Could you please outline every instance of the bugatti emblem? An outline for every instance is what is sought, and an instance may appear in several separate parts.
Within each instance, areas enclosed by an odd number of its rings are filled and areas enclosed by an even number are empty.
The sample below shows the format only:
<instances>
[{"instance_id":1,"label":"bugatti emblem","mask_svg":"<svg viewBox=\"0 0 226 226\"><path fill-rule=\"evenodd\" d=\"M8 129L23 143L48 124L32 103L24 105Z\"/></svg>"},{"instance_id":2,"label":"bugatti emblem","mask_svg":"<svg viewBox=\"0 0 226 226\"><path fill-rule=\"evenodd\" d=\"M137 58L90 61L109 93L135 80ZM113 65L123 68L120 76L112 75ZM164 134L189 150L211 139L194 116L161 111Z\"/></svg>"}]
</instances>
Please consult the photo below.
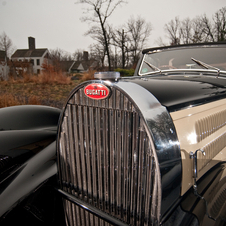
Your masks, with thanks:
<instances>
[{"instance_id":1,"label":"bugatti emblem","mask_svg":"<svg viewBox=\"0 0 226 226\"><path fill-rule=\"evenodd\" d=\"M93 83L95 84L90 84L85 87L84 90L86 96L92 99L98 99L96 100L104 99L108 97L110 92L108 88L104 85L103 84L99 84Z\"/></svg>"}]
</instances>

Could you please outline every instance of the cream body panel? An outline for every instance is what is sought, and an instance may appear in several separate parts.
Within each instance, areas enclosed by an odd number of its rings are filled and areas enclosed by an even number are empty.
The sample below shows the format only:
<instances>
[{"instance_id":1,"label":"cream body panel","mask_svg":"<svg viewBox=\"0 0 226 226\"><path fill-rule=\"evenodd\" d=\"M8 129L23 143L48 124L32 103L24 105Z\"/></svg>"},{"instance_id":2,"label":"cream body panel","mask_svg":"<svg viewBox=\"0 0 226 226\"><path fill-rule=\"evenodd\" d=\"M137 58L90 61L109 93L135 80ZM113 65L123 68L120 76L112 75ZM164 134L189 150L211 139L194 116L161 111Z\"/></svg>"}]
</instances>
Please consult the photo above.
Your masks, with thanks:
<instances>
[{"instance_id":1,"label":"cream body panel","mask_svg":"<svg viewBox=\"0 0 226 226\"><path fill-rule=\"evenodd\" d=\"M226 161L226 99L210 103L195 107L191 107L187 109L174 112L170 113L175 125L180 145L181 150L182 166L182 179L181 196L193 185L193 161L190 157L190 152L194 152L199 149L203 149L206 153L204 157L201 152L198 152L197 168L198 176L197 180L211 168L215 165L220 161Z\"/></svg>"}]
</instances>

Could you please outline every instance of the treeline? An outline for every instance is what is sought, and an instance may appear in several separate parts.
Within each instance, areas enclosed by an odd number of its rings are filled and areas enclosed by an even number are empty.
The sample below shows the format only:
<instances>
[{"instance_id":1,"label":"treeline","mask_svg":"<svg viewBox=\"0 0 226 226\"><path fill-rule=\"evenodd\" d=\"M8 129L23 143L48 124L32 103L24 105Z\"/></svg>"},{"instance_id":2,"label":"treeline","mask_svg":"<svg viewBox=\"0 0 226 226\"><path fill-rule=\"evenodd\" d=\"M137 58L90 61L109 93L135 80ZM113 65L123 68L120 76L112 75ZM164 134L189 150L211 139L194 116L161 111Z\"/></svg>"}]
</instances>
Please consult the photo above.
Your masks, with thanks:
<instances>
[{"instance_id":1,"label":"treeline","mask_svg":"<svg viewBox=\"0 0 226 226\"><path fill-rule=\"evenodd\" d=\"M139 58L140 54L146 43L151 33L152 29L151 23L140 17L135 18L131 17L125 24L118 28L115 28L109 25L109 18L119 5L125 4L125 0L77 0L77 3L85 5L87 14L82 19L84 22L88 22L92 25L86 34L91 36L96 42L93 46L90 47L92 53L95 54L95 59L99 59L103 67L107 64L110 71L112 67L130 68L135 66ZM206 15L200 16L192 20L188 19L180 21L178 17L165 24L164 28L170 45L177 45L185 43L192 43L212 41L213 42L226 40L225 27L226 19L226 7L224 7L215 13L212 20L208 19ZM159 45L168 45L161 41L161 37L160 40Z\"/></svg>"},{"instance_id":2,"label":"treeline","mask_svg":"<svg viewBox=\"0 0 226 226\"><path fill-rule=\"evenodd\" d=\"M168 38L170 45L174 45L194 43L211 42L219 42L226 41L226 7L223 7L216 12L212 17L213 18L208 18L205 14L201 16L198 16L192 19L188 18L181 20L177 17L171 20L166 24L164 28ZM162 41L160 37L159 44L162 45L166 45Z\"/></svg>"},{"instance_id":3,"label":"treeline","mask_svg":"<svg viewBox=\"0 0 226 226\"><path fill-rule=\"evenodd\" d=\"M131 17L124 25L117 28L113 28L110 26L108 26L107 31L107 39L109 50L111 68L129 68L133 67L139 59L141 51L146 43L151 33L152 28L151 23L147 23L142 17L136 17L138 18ZM89 46L89 60L94 59L100 63L100 67L104 68L108 67L107 55L106 51L105 42L99 29L95 27L87 31L86 35L90 35L95 41L93 44ZM63 61L70 60L83 61L83 50L78 49L72 54L69 53L61 49L58 48L53 50L49 50L52 57L55 61Z\"/></svg>"},{"instance_id":4,"label":"treeline","mask_svg":"<svg viewBox=\"0 0 226 226\"><path fill-rule=\"evenodd\" d=\"M130 68L135 67L143 48L148 46L147 42L150 36L153 31L151 22L148 22L143 18L139 16L135 18L130 16L130 19L122 25L116 28L110 25L106 22L108 18L108 14L102 4L99 7L89 8L89 13L92 9L96 14L100 14L99 21L94 18L83 18L83 21L93 22L94 25L85 34L90 36L95 40L95 44L93 44L89 47L90 51L90 58L94 58L100 62L103 69L105 67L114 68ZM187 18L181 20L179 17L176 17L164 25L164 31L167 38L165 42L161 37L157 40L157 45L162 46L209 42L217 42L226 41L226 6L214 12L216 13L209 19L206 14L191 19ZM82 57L82 50L76 50L72 57L78 60ZM101 20L105 21L104 27ZM101 19L101 15L105 15L105 17ZM120 0L117 3L122 3Z\"/></svg>"},{"instance_id":5,"label":"treeline","mask_svg":"<svg viewBox=\"0 0 226 226\"><path fill-rule=\"evenodd\" d=\"M94 59L99 62L102 69L127 68L134 68L140 56L142 49L149 43L147 43L152 31L152 24L141 17L130 17L129 20L119 27L115 28L108 23L108 19L116 8L119 5L125 2L121 0L99 0L97 5L89 4L95 1L91 1L83 0L76 3L87 4L89 15L95 15L92 17L84 17L82 21L91 23L92 25L85 35L90 35L95 42L89 48L89 60ZM206 15L198 16L192 19L188 18L182 19L176 17L165 24L164 29L167 39L165 42L161 37L157 40L158 46L174 45L194 43L226 41L226 7L223 7L216 12L210 19ZM73 60L78 61L83 60L83 50L78 49L72 54L65 51L59 48L53 50L49 50L51 58L55 61L66 61ZM12 41L4 32L0 37L0 50L6 51L7 56L10 57L10 54L14 48ZM91 10L95 13L90 13ZM114 1L115 4L111 6Z\"/></svg>"}]
</instances>

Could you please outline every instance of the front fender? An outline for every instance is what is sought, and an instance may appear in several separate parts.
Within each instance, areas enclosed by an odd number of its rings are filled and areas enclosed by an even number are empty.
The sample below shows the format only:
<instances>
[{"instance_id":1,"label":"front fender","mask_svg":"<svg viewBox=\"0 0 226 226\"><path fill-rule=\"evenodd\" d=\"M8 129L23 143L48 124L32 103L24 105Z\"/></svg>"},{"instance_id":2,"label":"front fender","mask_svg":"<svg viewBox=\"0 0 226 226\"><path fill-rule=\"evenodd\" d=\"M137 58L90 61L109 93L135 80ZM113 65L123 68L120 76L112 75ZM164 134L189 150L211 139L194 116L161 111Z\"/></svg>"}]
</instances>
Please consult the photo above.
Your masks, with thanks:
<instances>
[{"instance_id":1,"label":"front fender","mask_svg":"<svg viewBox=\"0 0 226 226\"><path fill-rule=\"evenodd\" d=\"M20 167L12 174L10 176L0 183L0 204L1 202L0 211L0 217L15 206L26 197L37 187L42 183L57 173L56 160L55 162L56 155L55 157L56 149L56 143L54 142L47 147L29 160Z\"/></svg>"},{"instance_id":2,"label":"front fender","mask_svg":"<svg viewBox=\"0 0 226 226\"><path fill-rule=\"evenodd\" d=\"M55 160L56 144L55 144L58 120L61 111L60 109L44 106L39 106L27 105L25 106L18 106L3 108L0 109L0 204L0 216L11 210L15 206L26 197L35 189L46 180L56 174L56 165Z\"/></svg>"}]
</instances>

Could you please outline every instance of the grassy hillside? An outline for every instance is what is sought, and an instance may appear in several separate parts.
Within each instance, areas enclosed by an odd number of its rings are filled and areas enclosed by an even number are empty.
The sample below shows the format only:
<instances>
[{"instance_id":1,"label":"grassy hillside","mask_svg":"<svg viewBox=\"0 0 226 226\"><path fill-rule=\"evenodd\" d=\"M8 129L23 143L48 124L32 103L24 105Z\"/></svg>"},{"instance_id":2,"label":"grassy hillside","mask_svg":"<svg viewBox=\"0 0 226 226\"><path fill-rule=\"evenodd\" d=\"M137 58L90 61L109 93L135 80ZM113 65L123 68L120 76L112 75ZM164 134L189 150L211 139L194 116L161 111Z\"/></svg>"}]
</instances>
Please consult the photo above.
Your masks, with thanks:
<instances>
[{"instance_id":1,"label":"grassy hillside","mask_svg":"<svg viewBox=\"0 0 226 226\"><path fill-rule=\"evenodd\" d=\"M62 108L65 101L71 90L80 83L83 81L81 80L72 80L68 77L58 74L59 75L53 74L55 75L43 76L35 76L29 77L29 76L18 79L11 79L8 81L0 81L0 108L5 107L19 105L24 105L28 104L53 106L54 107Z\"/></svg>"}]
</instances>

